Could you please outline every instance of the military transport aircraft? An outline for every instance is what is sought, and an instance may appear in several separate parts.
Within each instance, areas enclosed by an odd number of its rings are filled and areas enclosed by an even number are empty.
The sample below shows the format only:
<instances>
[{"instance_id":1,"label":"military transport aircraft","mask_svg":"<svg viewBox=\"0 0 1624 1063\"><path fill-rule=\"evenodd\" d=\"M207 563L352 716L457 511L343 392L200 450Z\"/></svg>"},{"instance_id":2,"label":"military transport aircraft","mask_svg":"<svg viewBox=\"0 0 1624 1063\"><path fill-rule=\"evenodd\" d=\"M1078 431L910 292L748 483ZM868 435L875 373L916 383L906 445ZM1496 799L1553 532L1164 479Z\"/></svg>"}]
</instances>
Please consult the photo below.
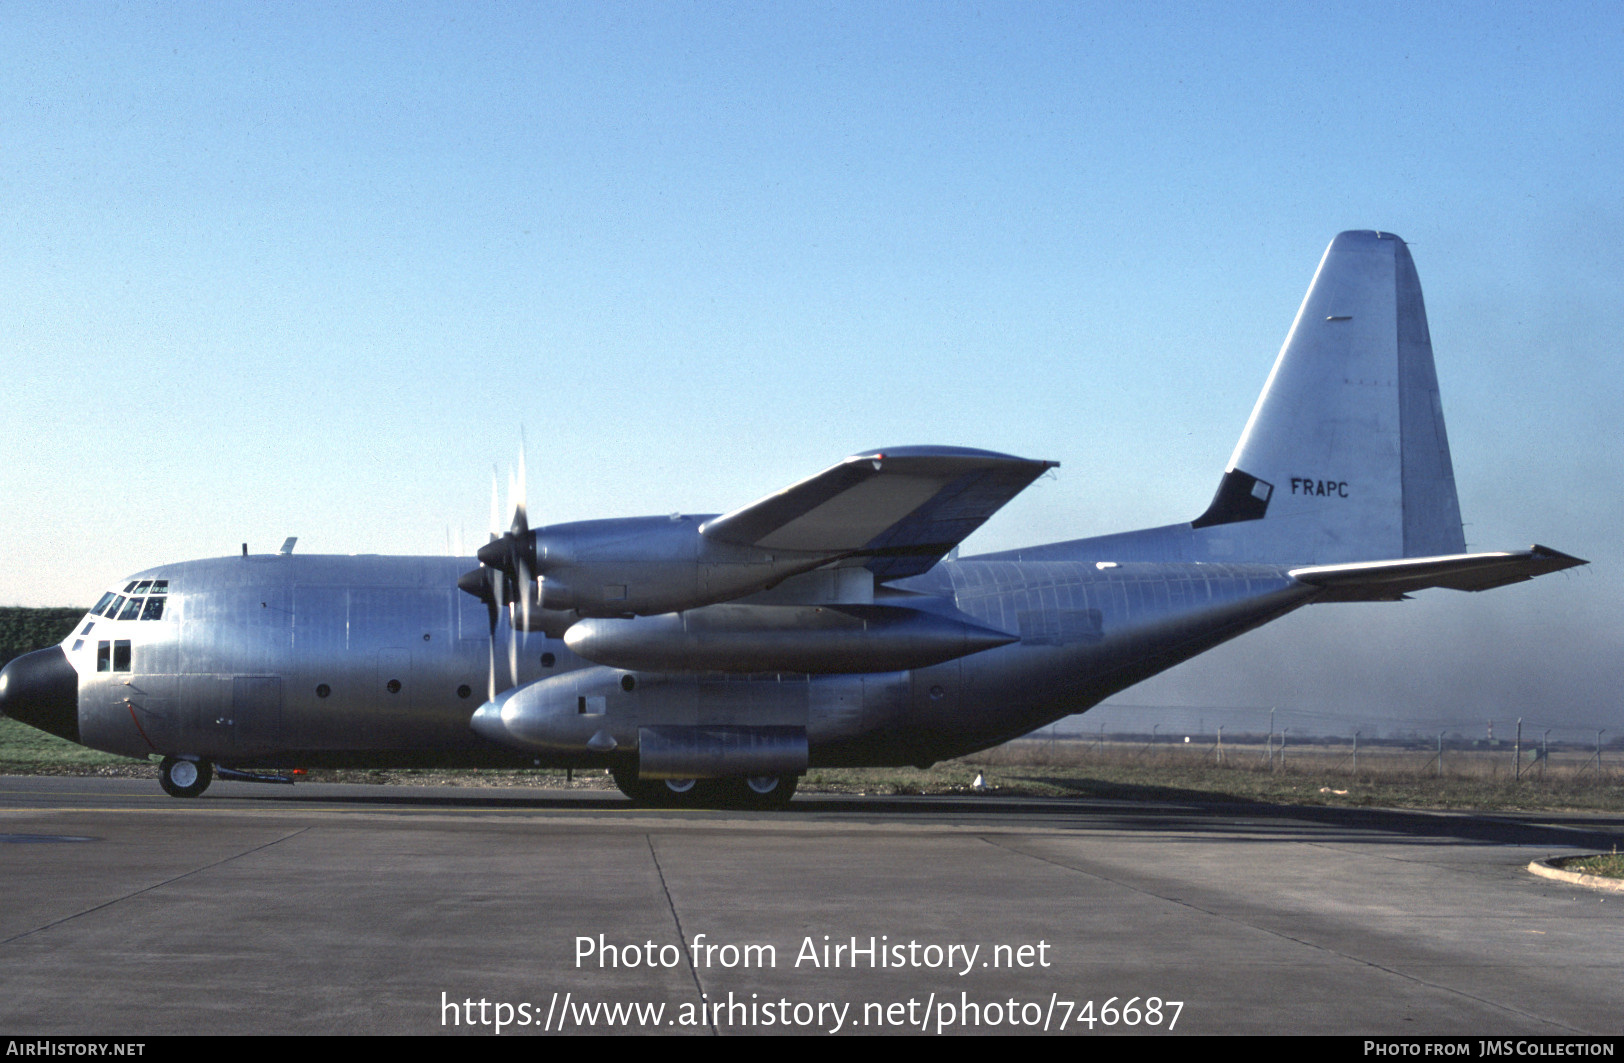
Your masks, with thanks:
<instances>
[{"instance_id":1,"label":"military transport aircraft","mask_svg":"<svg viewBox=\"0 0 1624 1063\"><path fill-rule=\"evenodd\" d=\"M1208 509L1187 523L960 559L949 553L1054 462L953 447L901 447L861 452L782 491L728 513L588 521L531 528L521 504L510 527L469 558L295 555L294 550L158 566L118 582L60 645L17 658L0 675L0 711L48 732L115 754L161 757L161 786L175 797L197 797L214 776L267 780L288 767L437 765L606 767L627 796L650 803L783 804L808 767L921 764L970 753L1034 730L1308 603L1398 600L1425 587L1480 591L1586 563L1545 547L1467 554L1420 286L1406 244L1389 232L1343 232L1329 246Z\"/></svg>"}]
</instances>

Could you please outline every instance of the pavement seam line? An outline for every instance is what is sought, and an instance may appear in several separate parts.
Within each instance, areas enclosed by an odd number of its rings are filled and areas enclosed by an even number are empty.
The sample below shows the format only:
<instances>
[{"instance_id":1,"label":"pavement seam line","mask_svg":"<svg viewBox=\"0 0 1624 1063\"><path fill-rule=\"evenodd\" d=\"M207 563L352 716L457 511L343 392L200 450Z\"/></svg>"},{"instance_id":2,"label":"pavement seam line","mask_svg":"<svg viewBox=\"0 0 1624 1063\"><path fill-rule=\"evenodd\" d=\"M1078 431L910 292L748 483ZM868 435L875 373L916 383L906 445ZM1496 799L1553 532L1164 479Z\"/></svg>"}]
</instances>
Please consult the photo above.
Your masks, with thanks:
<instances>
[{"instance_id":1,"label":"pavement seam line","mask_svg":"<svg viewBox=\"0 0 1624 1063\"><path fill-rule=\"evenodd\" d=\"M283 836L246 850L229 855L213 862L190 870L101 903L15 935L0 941L0 948L25 938L158 889L173 883L279 844L310 830L311 826L305 826Z\"/></svg>"},{"instance_id":2,"label":"pavement seam line","mask_svg":"<svg viewBox=\"0 0 1624 1063\"><path fill-rule=\"evenodd\" d=\"M686 965L703 1004L706 995L693 963L693 956L688 944L687 936L676 909L651 835L644 834L662 890L681 942ZM719 1035L714 1023L708 1019L706 1023L712 1035Z\"/></svg>"},{"instance_id":3,"label":"pavement seam line","mask_svg":"<svg viewBox=\"0 0 1624 1063\"><path fill-rule=\"evenodd\" d=\"M1276 937L1362 965L1428 988L1437 990L1535 1021L1566 1029L1578 1035L1584 1032L1559 1021L1535 1014L1449 986L1427 980L1342 951L1207 908L1182 899L1163 895L1118 879L1070 865L1045 856L1024 851L1002 844L983 835L978 835L978 840L1003 851L1043 862L1059 868L1098 879L1142 895L1190 909L1256 931Z\"/></svg>"}]
</instances>

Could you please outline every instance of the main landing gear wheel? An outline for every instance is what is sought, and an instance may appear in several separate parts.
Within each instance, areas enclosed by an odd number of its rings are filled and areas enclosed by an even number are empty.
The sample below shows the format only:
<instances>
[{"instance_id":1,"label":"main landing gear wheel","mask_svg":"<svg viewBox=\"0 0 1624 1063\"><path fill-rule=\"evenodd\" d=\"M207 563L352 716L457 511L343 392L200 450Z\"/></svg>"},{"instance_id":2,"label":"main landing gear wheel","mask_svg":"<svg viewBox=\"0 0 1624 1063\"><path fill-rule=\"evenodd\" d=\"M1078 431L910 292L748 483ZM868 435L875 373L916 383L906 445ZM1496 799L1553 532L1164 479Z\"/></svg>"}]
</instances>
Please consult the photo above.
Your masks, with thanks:
<instances>
[{"instance_id":1,"label":"main landing gear wheel","mask_svg":"<svg viewBox=\"0 0 1624 1063\"><path fill-rule=\"evenodd\" d=\"M194 798L202 794L212 781L213 769L211 762L204 760L193 761L172 757L165 757L160 764L160 785L168 795L178 798Z\"/></svg>"},{"instance_id":2,"label":"main landing gear wheel","mask_svg":"<svg viewBox=\"0 0 1624 1063\"><path fill-rule=\"evenodd\" d=\"M795 774L705 779L640 779L634 769L612 770L612 775L620 791L640 805L657 807L775 809L785 807L794 795L800 776Z\"/></svg>"},{"instance_id":3,"label":"main landing gear wheel","mask_svg":"<svg viewBox=\"0 0 1624 1063\"><path fill-rule=\"evenodd\" d=\"M640 779L634 769L624 770L611 769L611 773L618 789L639 805L662 807L691 806L705 803L705 792L707 788L694 779Z\"/></svg>"},{"instance_id":4,"label":"main landing gear wheel","mask_svg":"<svg viewBox=\"0 0 1624 1063\"><path fill-rule=\"evenodd\" d=\"M785 807L794 795L799 779L797 774L783 775L752 776L723 780L729 804L739 807L758 809L773 809Z\"/></svg>"}]
</instances>

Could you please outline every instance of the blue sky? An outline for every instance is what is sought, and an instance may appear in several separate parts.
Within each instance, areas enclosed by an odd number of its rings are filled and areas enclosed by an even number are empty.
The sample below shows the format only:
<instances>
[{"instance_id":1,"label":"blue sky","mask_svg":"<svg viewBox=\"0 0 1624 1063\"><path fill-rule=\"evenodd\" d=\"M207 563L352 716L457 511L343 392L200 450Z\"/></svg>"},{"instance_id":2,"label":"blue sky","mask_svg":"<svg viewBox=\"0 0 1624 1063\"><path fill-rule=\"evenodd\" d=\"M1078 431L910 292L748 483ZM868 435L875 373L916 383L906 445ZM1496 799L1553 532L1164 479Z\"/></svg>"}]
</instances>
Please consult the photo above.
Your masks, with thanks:
<instances>
[{"instance_id":1,"label":"blue sky","mask_svg":"<svg viewBox=\"0 0 1624 1063\"><path fill-rule=\"evenodd\" d=\"M1134 692L1139 701L1312 704L1401 718L1423 700L1461 712L1538 710L1620 727L1624 380L1616 309L1624 283L1624 10L1614 5L1361 5L1333 13L1291 4L38 4L0 7L0 348L9 405L0 451L0 604L85 604L127 571L299 537L302 552L438 552L485 537L492 464L511 465L522 427L528 441L532 513L541 521L736 507L864 447L944 442L1062 461L967 545L982 550L1188 519L1206 504L1327 241L1342 228L1383 228L1409 239L1426 293L1469 544L1487 549L1541 542L1593 559L1590 569L1476 597L1437 592L1404 606L1312 609Z\"/></svg>"}]
</instances>

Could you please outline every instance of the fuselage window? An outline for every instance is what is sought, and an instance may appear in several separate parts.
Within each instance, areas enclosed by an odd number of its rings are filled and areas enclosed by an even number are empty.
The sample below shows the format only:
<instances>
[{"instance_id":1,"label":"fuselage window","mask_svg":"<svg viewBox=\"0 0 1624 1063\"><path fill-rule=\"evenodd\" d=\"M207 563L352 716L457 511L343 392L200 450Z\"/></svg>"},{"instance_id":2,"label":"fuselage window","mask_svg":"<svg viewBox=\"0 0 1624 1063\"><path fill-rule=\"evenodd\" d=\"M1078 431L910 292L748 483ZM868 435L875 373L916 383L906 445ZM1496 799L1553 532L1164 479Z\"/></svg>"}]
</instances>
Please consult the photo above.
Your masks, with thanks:
<instances>
[{"instance_id":1,"label":"fuselage window","mask_svg":"<svg viewBox=\"0 0 1624 1063\"><path fill-rule=\"evenodd\" d=\"M129 598L115 619L122 620L133 620L139 617L141 606L143 599L139 598Z\"/></svg>"},{"instance_id":2,"label":"fuselage window","mask_svg":"<svg viewBox=\"0 0 1624 1063\"><path fill-rule=\"evenodd\" d=\"M127 595L133 592L139 581L131 581L124 587L124 591Z\"/></svg>"},{"instance_id":3,"label":"fuselage window","mask_svg":"<svg viewBox=\"0 0 1624 1063\"><path fill-rule=\"evenodd\" d=\"M136 585L131 593L138 594L144 594L148 593L153 581L149 580L143 580Z\"/></svg>"},{"instance_id":4,"label":"fuselage window","mask_svg":"<svg viewBox=\"0 0 1624 1063\"><path fill-rule=\"evenodd\" d=\"M86 623L80 634L85 635L89 634L94 626L94 620Z\"/></svg>"},{"instance_id":5,"label":"fuselage window","mask_svg":"<svg viewBox=\"0 0 1624 1063\"><path fill-rule=\"evenodd\" d=\"M169 580L163 579L152 581L152 586L149 593L162 595L167 593Z\"/></svg>"},{"instance_id":6,"label":"fuselage window","mask_svg":"<svg viewBox=\"0 0 1624 1063\"><path fill-rule=\"evenodd\" d=\"M128 672L132 671L131 652L131 640L115 640L113 644L113 672Z\"/></svg>"},{"instance_id":7,"label":"fuselage window","mask_svg":"<svg viewBox=\"0 0 1624 1063\"><path fill-rule=\"evenodd\" d=\"M104 640L98 642L96 671L100 673L111 671L110 642Z\"/></svg>"},{"instance_id":8,"label":"fuselage window","mask_svg":"<svg viewBox=\"0 0 1624 1063\"><path fill-rule=\"evenodd\" d=\"M114 592L107 592L101 598L90 612L94 615L105 615L105 611L117 596Z\"/></svg>"},{"instance_id":9,"label":"fuselage window","mask_svg":"<svg viewBox=\"0 0 1624 1063\"><path fill-rule=\"evenodd\" d=\"M140 618L144 620L157 620L162 618L166 598L154 596L147 599Z\"/></svg>"}]
</instances>

